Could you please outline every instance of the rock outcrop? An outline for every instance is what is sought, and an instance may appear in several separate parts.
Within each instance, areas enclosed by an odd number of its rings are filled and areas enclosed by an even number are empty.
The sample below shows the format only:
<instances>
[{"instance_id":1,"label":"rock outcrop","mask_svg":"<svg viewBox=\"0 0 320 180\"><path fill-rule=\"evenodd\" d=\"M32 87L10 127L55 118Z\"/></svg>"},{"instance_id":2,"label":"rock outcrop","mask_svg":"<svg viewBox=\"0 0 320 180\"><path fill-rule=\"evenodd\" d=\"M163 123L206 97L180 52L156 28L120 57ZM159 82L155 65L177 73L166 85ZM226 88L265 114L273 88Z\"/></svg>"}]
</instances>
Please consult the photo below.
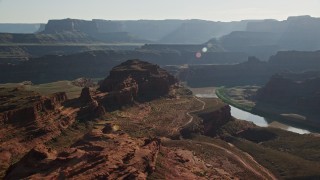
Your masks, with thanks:
<instances>
[{"instance_id":1,"label":"rock outcrop","mask_svg":"<svg viewBox=\"0 0 320 180\"><path fill-rule=\"evenodd\" d=\"M0 124L9 123L21 123L26 122L35 121L40 118L45 114L47 114L59 108L63 102L67 100L67 95L63 92L53 94L47 97L43 97L37 94L31 92L29 96L20 98L13 95L16 92L17 94L21 92L17 88L10 91L12 94L7 96L3 94L0 98L5 101L4 102L1 107L2 111L0 113ZM16 101L14 106L10 102L10 101ZM4 105L8 103L8 106Z\"/></svg>"},{"instance_id":2,"label":"rock outcrop","mask_svg":"<svg viewBox=\"0 0 320 180\"><path fill-rule=\"evenodd\" d=\"M97 84L91 79L89 78L80 77L82 78L78 78L72 81L72 84L79 87L93 87Z\"/></svg>"},{"instance_id":3,"label":"rock outcrop","mask_svg":"<svg viewBox=\"0 0 320 180\"><path fill-rule=\"evenodd\" d=\"M2 156L0 163L0 177L2 177L4 171L14 160L18 160L23 155L35 146L50 140L60 134L63 129L69 127L75 120L76 116L77 115L68 109L64 109L63 106L67 99L66 93L62 92L53 94L49 96L42 96L36 93L24 90L19 88L10 89L0 88L1 93L0 97L1 101L0 106L0 156Z\"/></svg>"},{"instance_id":4,"label":"rock outcrop","mask_svg":"<svg viewBox=\"0 0 320 180\"><path fill-rule=\"evenodd\" d=\"M146 179L147 176L155 170L155 163L160 147L160 139L142 139L132 138L124 133L115 132L107 133L99 132L97 133L90 133L85 136L83 140L79 141L70 148L65 151L58 154L50 149L43 146L40 146L33 149L18 162L7 171L6 179L19 179L23 178L34 179L57 179L61 178L86 179Z\"/></svg>"},{"instance_id":5,"label":"rock outcrop","mask_svg":"<svg viewBox=\"0 0 320 180\"><path fill-rule=\"evenodd\" d=\"M216 131L223 125L229 122L232 118L231 113L231 109L229 105L225 105L220 108L220 109L213 111L204 112L199 115L203 120L203 127L204 125L203 133L206 135L210 136L214 136L216 135Z\"/></svg>"},{"instance_id":6,"label":"rock outcrop","mask_svg":"<svg viewBox=\"0 0 320 180\"><path fill-rule=\"evenodd\" d=\"M106 107L117 107L132 103L135 101L142 101L149 100L163 96L167 95L173 85L177 83L177 80L171 75L157 65L152 64L138 60L129 60L115 67L111 70L110 74L107 78L100 82L99 91L108 93L109 94L100 100Z\"/></svg>"},{"instance_id":7,"label":"rock outcrop","mask_svg":"<svg viewBox=\"0 0 320 180\"><path fill-rule=\"evenodd\" d=\"M147 175L154 171L156 158L160 147L160 140L156 138L132 138L123 132L118 131L119 127L108 125L98 130L94 130L69 147L59 154L42 144L54 141L59 137L64 138L62 132L71 126L101 117L106 113L105 107L120 107L138 101L150 100L162 96L168 95L177 81L174 77L156 65L137 60L130 60L112 69L109 77L102 82L98 91L93 88L84 87L78 98L68 100L65 92L57 93L50 96L42 96L37 93L26 91L21 88L9 89L0 89L1 93L0 99L2 100L0 106L1 124L6 127L0 129L1 144L0 152L2 162L0 162L0 177L13 161L21 160L6 172L6 179L35 178L71 178L94 179L100 178L109 179L146 179ZM8 130L17 136L15 138L7 134Z\"/></svg>"},{"instance_id":8,"label":"rock outcrop","mask_svg":"<svg viewBox=\"0 0 320 180\"><path fill-rule=\"evenodd\" d=\"M81 107L78 113L78 118L85 119L90 119L102 116L103 115L106 113L105 108L101 105L95 100L93 98L90 91L90 88L87 87L83 88L80 96L78 100L80 101L76 104L80 104L81 106Z\"/></svg>"},{"instance_id":9,"label":"rock outcrop","mask_svg":"<svg viewBox=\"0 0 320 180\"><path fill-rule=\"evenodd\" d=\"M31 149L40 144L47 142L60 135L62 131L73 125L75 121L84 119L87 121L103 115L105 112L104 108L97 103L97 101L92 98L90 94L89 88L84 88L80 98L68 100L65 92L61 92L46 96L41 96L40 94L25 90L21 88L5 89L7 88L0 88L0 97L1 101L0 106L0 154L1 158L0 165L0 177L2 177L4 170L8 168L12 161L17 160Z\"/></svg>"},{"instance_id":10,"label":"rock outcrop","mask_svg":"<svg viewBox=\"0 0 320 180\"><path fill-rule=\"evenodd\" d=\"M25 103L34 102L36 111L40 115L35 121L28 121L20 126L13 126L9 123L3 123L4 127L0 126L0 178L9 179L164 179L216 179L257 178L268 179L262 174L256 174L255 167L247 166L241 158L246 155L238 156L236 148L223 145L199 136L199 140L169 140L167 136L175 137L176 132L189 125L196 124L201 129L204 125L204 133L211 136L221 126L231 120L230 107L215 98L202 100L193 98L189 91L176 84L177 80L158 66L137 60L130 60L116 67L111 71L110 76L101 82L99 89L84 87L78 98L67 100L64 93L58 93L50 97L43 97L35 93L14 91L21 97L18 105L11 102L12 106L7 107L0 103L2 111L10 111ZM136 102L134 107L119 109L100 118L95 118L105 113L105 107L118 107ZM11 92L0 99L8 100L17 97ZM44 105L37 105L38 100ZM92 119L96 120L92 122L85 122ZM13 135L6 135L12 131ZM248 162L249 157L244 161Z\"/></svg>"}]
</instances>

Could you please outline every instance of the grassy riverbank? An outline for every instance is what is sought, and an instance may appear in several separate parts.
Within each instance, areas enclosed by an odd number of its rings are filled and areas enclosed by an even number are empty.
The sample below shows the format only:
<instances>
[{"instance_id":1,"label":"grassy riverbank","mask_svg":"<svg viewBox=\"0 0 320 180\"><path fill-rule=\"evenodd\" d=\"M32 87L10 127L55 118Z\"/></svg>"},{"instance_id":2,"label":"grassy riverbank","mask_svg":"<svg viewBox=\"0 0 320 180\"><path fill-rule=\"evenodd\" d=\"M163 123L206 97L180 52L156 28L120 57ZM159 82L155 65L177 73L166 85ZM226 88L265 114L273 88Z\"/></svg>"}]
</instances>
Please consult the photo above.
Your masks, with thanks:
<instances>
[{"instance_id":1,"label":"grassy riverbank","mask_svg":"<svg viewBox=\"0 0 320 180\"><path fill-rule=\"evenodd\" d=\"M257 162L267 168L279 179L292 179L296 178L307 179L315 179L319 178L319 147L320 144L319 137L307 134L303 135L298 134L274 128L267 128L255 127L257 128L252 128L236 135L229 136L228 141L238 148L252 156ZM246 93L250 93L250 90L255 91L256 88L244 87L229 88L221 87L216 89L217 96L226 103L245 111L265 117L267 117L288 124L294 124L300 127L305 127L308 129L312 129L311 125L306 125L301 122L300 123L292 122L278 114L273 114L262 109L256 110L255 103L245 99L249 97L244 94ZM230 124L225 126L230 126Z\"/></svg>"},{"instance_id":2,"label":"grassy riverbank","mask_svg":"<svg viewBox=\"0 0 320 180\"><path fill-rule=\"evenodd\" d=\"M252 86L254 87L246 86L243 87L238 87L230 88L220 87L216 89L216 93L219 98L225 102L237 108L250 113L271 119L273 119L285 124L305 129L307 129L312 132L319 133L320 131L320 126L310 121L304 120L286 115L280 112L283 111L290 111L284 107L276 107L265 104L260 103L258 108L253 100L248 100L246 96L249 96L245 93L254 94L259 87Z\"/></svg>"},{"instance_id":3,"label":"grassy riverbank","mask_svg":"<svg viewBox=\"0 0 320 180\"><path fill-rule=\"evenodd\" d=\"M224 87L220 87L216 89L216 95L222 100L226 103L231 105L242 110L250 112L252 111L254 106L239 103L230 98L231 97L227 94L226 90L228 90Z\"/></svg>"}]
</instances>

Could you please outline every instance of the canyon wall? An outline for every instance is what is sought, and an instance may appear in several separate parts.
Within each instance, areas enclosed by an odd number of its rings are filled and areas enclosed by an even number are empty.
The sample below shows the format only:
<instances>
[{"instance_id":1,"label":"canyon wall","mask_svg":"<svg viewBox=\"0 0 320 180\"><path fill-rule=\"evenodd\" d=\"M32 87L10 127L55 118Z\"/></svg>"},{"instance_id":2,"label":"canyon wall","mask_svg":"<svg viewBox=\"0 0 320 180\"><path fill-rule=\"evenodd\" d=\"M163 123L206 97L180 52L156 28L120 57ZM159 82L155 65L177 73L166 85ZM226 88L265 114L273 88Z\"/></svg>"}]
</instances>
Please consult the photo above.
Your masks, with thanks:
<instances>
[{"instance_id":1,"label":"canyon wall","mask_svg":"<svg viewBox=\"0 0 320 180\"><path fill-rule=\"evenodd\" d=\"M307 73L306 73L291 74L293 73L280 74L274 75L265 86L258 90L256 99L259 102L274 104L278 106L284 106L298 111L303 112L310 114L317 114L320 109L320 79L319 72L311 72Z\"/></svg>"},{"instance_id":2,"label":"canyon wall","mask_svg":"<svg viewBox=\"0 0 320 180\"><path fill-rule=\"evenodd\" d=\"M199 87L212 86L232 86L255 85L264 85L273 75L277 73L288 72L293 72L318 71L320 68L320 51L309 52L297 51L286 51L282 52L279 52L275 55L271 57L269 61L265 62L258 59L254 57L249 57L247 62L231 65L206 65L190 66L182 71L180 72L179 79L187 82L189 86Z\"/></svg>"},{"instance_id":3,"label":"canyon wall","mask_svg":"<svg viewBox=\"0 0 320 180\"><path fill-rule=\"evenodd\" d=\"M245 61L247 57L245 54L239 53L210 52L203 54L201 58L196 58L196 52L188 52L182 53L175 51L153 51L137 50L135 51L99 51L85 52L76 54L59 56L53 55L49 55L38 58L31 58L27 61L20 62L16 64L9 63L5 64L0 64L0 75L1 73L0 83L13 82L19 82L29 80L36 84L61 80L72 80L81 77L100 78L106 76L112 67L128 59L138 58L153 63L161 65L172 65L195 64L215 64L219 63L224 64L240 62Z\"/></svg>"}]
</instances>

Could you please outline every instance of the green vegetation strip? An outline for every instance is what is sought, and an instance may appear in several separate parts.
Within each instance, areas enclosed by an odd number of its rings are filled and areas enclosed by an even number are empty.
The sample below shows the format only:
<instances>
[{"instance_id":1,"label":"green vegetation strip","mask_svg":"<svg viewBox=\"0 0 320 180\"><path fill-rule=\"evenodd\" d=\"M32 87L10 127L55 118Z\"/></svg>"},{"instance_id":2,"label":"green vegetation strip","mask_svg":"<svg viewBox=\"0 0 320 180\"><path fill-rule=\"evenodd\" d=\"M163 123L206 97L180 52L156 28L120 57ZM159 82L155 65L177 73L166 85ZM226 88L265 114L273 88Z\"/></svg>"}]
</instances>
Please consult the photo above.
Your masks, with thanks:
<instances>
[{"instance_id":1,"label":"green vegetation strip","mask_svg":"<svg viewBox=\"0 0 320 180\"><path fill-rule=\"evenodd\" d=\"M238 103L234 101L228 96L226 92L228 90L224 87L220 87L216 89L216 94L220 99L226 103L231 105L242 110L250 112L252 111L253 107L241 104Z\"/></svg>"},{"instance_id":2,"label":"green vegetation strip","mask_svg":"<svg viewBox=\"0 0 320 180\"><path fill-rule=\"evenodd\" d=\"M235 107L244 111L246 111L256 115L271 119L275 119L280 122L283 123L288 124L293 126L297 126L301 128L304 128L312 132L319 133L319 131L320 133L319 126L315 126L315 124L313 123L302 121L296 121L291 119L289 120L282 116L278 114L270 112L265 111L267 110L262 109L258 109L251 106L246 105L238 103L231 98L227 93L227 91L228 89L224 87L220 87L216 89L216 95L224 102Z\"/></svg>"}]
</instances>

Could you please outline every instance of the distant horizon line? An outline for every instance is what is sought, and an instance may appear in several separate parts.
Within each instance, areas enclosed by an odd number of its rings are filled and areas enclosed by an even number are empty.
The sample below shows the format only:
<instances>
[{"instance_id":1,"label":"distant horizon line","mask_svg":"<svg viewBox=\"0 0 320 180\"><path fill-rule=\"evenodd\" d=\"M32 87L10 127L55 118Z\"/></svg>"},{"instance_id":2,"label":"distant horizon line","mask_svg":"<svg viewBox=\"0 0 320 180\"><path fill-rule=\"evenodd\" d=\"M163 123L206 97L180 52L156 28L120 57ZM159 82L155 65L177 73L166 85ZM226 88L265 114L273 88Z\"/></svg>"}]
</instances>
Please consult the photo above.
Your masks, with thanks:
<instances>
[{"instance_id":1,"label":"distant horizon line","mask_svg":"<svg viewBox=\"0 0 320 180\"><path fill-rule=\"evenodd\" d=\"M46 24L51 20L64 20L68 19L77 20L91 21L96 20L117 21L154 21L177 20L185 21L192 20L208 21L213 22L226 22L224 23L232 22L251 21L260 21L267 20L284 21L291 17L303 17L320 18L320 17L313 16L309 15L290 15L292 16L287 16L287 18L280 19L272 18L266 18L256 19L252 18L239 20L233 20L225 21L215 20L201 19L197 18L187 19L168 18L164 19L112 19L94 18L90 19L74 18L66 17L68 18L53 19L49 19L45 22L0 22L0 24Z\"/></svg>"}]
</instances>

